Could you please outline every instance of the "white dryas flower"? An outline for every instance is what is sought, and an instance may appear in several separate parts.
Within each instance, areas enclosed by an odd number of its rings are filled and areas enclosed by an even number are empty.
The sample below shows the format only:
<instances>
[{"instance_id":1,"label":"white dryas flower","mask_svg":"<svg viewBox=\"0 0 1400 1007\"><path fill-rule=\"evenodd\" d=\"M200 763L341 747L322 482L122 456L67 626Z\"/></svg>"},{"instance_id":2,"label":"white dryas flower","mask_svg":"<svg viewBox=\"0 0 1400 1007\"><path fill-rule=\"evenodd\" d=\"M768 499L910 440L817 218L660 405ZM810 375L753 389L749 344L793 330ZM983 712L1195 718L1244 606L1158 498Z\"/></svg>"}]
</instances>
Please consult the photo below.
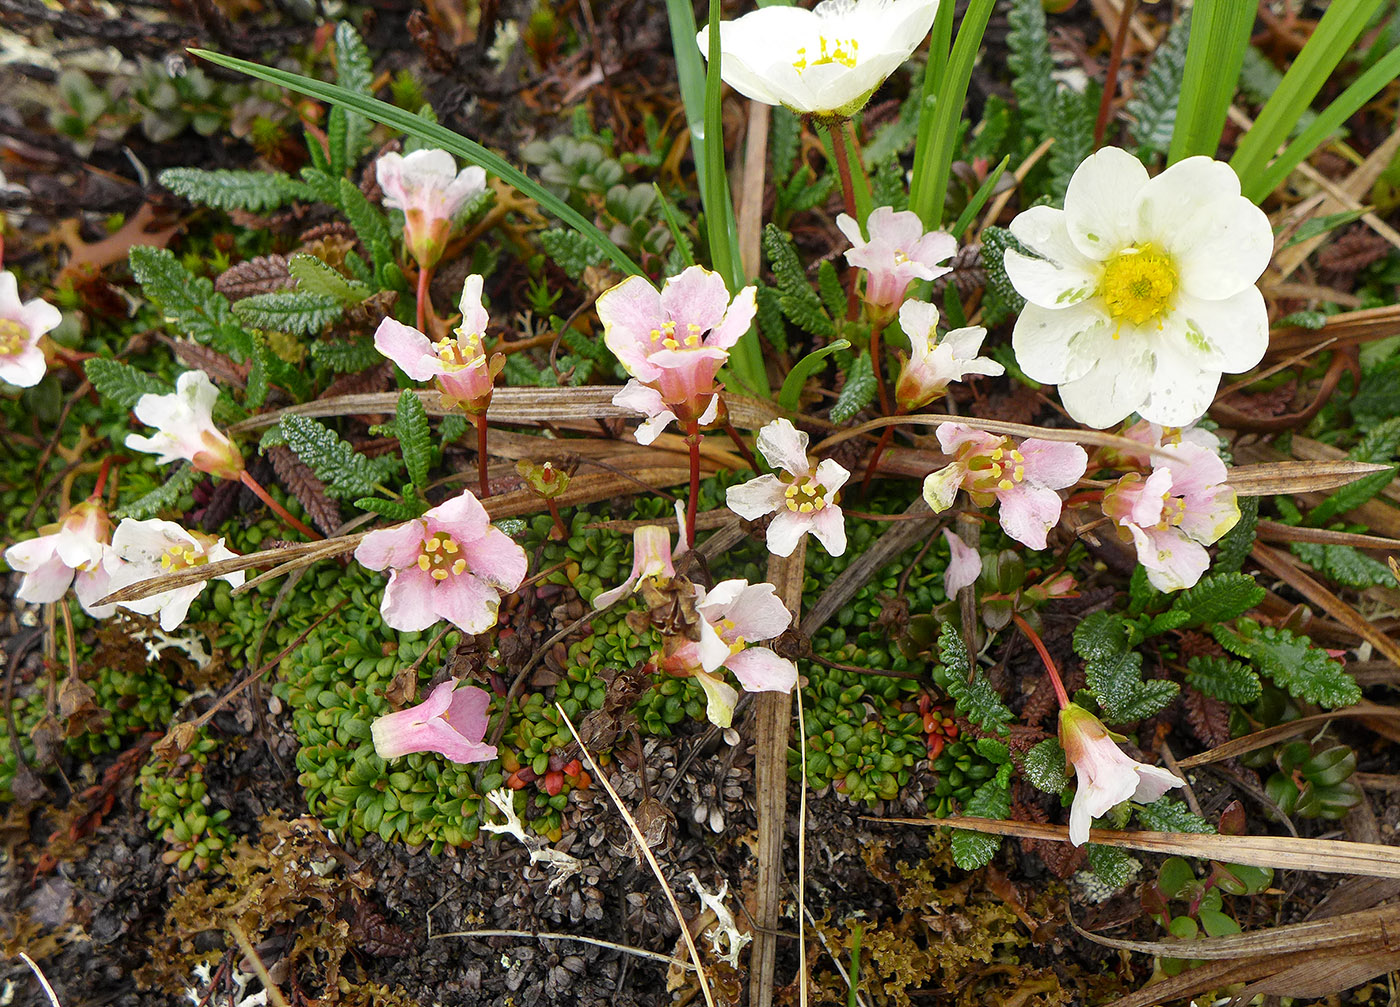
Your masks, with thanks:
<instances>
[{"instance_id":1,"label":"white dryas flower","mask_svg":"<svg viewBox=\"0 0 1400 1007\"><path fill-rule=\"evenodd\" d=\"M1224 373L1239 373L1256 366L1268 345L1268 320L1264 299L1254 284L1270 260L1273 236L1266 215L1240 193L1239 180L1227 164L1201 156L1184 159L1152 179L1136 157L1111 146L1091 155L1074 172L1061 211L1044 205L1021 212L1010 225L1014 236L1040 258L1008 249L1003 258L1010 281L1027 302L1016 323L1012 342L1018 364L1033 380L1058 384L1064 408L1079 422L1098 428L1110 427L1135 411L1154 423L1183 427L1205 413Z\"/></svg>"},{"instance_id":2,"label":"white dryas flower","mask_svg":"<svg viewBox=\"0 0 1400 1007\"><path fill-rule=\"evenodd\" d=\"M811 10L775 4L720 24L721 76L725 82L749 98L770 105L783 105L799 113L830 117L847 117L858 111L886 78L906 61L930 31L939 0L824 0ZM708 25L697 36L700 51L709 58Z\"/></svg>"}]
</instances>

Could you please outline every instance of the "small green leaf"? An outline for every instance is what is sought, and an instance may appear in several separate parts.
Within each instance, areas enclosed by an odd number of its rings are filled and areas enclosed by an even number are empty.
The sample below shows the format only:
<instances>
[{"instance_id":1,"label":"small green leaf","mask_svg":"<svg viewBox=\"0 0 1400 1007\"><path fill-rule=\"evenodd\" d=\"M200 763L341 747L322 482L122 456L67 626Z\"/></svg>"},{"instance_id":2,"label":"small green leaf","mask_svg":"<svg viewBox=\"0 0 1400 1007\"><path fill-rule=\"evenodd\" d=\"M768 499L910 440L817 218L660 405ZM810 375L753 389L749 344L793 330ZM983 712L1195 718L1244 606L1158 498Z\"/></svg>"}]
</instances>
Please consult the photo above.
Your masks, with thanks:
<instances>
[{"instance_id":1,"label":"small green leaf","mask_svg":"<svg viewBox=\"0 0 1400 1007\"><path fill-rule=\"evenodd\" d=\"M141 397L146 394L163 395L174 391L173 387L163 380L122 362L106 358L91 358L84 362L84 368L87 378L102 398L122 410L133 409Z\"/></svg>"},{"instance_id":2,"label":"small green leaf","mask_svg":"<svg viewBox=\"0 0 1400 1007\"><path fill-rule=\"evenodd\" d=\"M1141 867L1140 863L1120 849L1090 842L1085 848L1090 869L1101 884L1110 889L1116 890L1128 883Z\"/></svg>"},{"instance_id":3,"label":"small green leaf","mask_svg":"<svg viewBox=\"0 0 1400 1007\"><path fill-rule=\"evenodd\" d=\"M328 295L307 293L299 291L284 291L254 295L240 300L233 307L235 314L248 325L267 330L286 332L298 335L314 335L341 316L343 309L340 301Z\"/></svg>"},{"instance_id":4,"label":"small green leaf","mask_svg":"<svg viewBox=\"0 0 1400 1007\"><path fill-rule=\"evenodd\" d=\"M986 731L1004 735L1009 732L1005 725L1014 719L1014 714L1010 711L979 669L969 678L970 667L966 649L959 633L952 623L944 623L941 629L938 644L941 662L934 670L935 680L955 702L956 710Z\"/></svg>"},{"instance_id":5,"label":"small green leaf","mask_svg":"<svg viewBox=\"0 0 1400 1007\"><path fill-rule=\"evenodd\" d=\"M315 473L326 485L327 493L339 499L352 499L372 496L376 485L381 477L379 470L363 455L357 452L322 423L306 417L293 414L281 418L280 425L287 444Z\"/></svg>"},{"instance_id":6,"label":"small green leaf","mask_svg":"<svg viewBox=\"0 0 1400 1007\"><path fill-rule=\"evenodd\" d=\"M1154 831L1213 834L1217 831L1210 823L1189 811L1185 804L1170 797L1165 796L1149 804L1144 804L1137 807L1138 822L1146 829Z\"/></svg>"},{"instance_id":7,"label":"small green leaf","mask_svg":"<svg viewBox=\"0 0 1400 1007\"><path fill-rule=\"evenodd\" d=\"M1172 610L1189 613L1189 620L1180 624L1177 628L1192 627L1228 621L1248 611L1263 600L1266 594L1265 590L1257 584L1252 576L1242 573L1218 573L1204 577L1193 587L1179 593L1173 601Z\"/></svg>"},{"instance_id":8,"label":"small green leaf","mask_svg":"<svg viewBox=\"0 0 1400 1007\"><path fill-rule=\"evenodd\" d=\"M121 518L144 519L149 518L161 511L173 507L184 493L189 492L204 475L190 465L184 463L172 473L167 480L150 492L118 509L115 516Z\"/></svg>"},{"instance_id":9,"label":"small green leaf","mask_svg":"<svg viewBox=\"0 0 1400 1007\"><path fill-rule=\"evenodd\" d=\"M806 380L822 366L824 358L832 353L849 348L850 343L842 338L807 354L793 366L780 389L778 401L781 408L789 412L795 412L799 405L801 392Z\"/></svg>"},{"instance_id":10,"label":"small green leaf","mask_svg":"<svg viewBox=\"0 0 1400 1007\"><path fill-rule=\"evenodd\" d=\"M867 351L862 351L847 371L845 377L845 382L839 395L828 414L828 418L832 423L841 424L852 418L874 400L877 390L877 383L874 373L871 359Z\"/></svg>"},{"instance_id":11,"label":"small green leaf","mask_svg":"<svg viewBox=\"0 0 1400 1007\"><path fill-rule=\"evenodd\" d=\"M415 486L422 487L428 484L428 473L432 458L432 442L428 416L419 396L412 389L404 389L398 399L396 432L410 479Z\"/></svg>"},{"instance_id":12,"label":"small green leaf","mask_svg":"<svg viewBox=\"0 0 1400 1007\"><path fill-rule=\"evenodd\" d=\"M1261 695L1262 689L1257 673L1250 666L1228 658L1206 655L1193 657L1188 660L1187 684L1203 694L1228 703L1237 704L1251 703Z\"/></svg>"},{"instance_id":13,"label":"small green leaf","mask_svg":"<svg viewBox=\"0 0 1400 1007\"><path fill-rule=\"evenodd\" d=\"M1227 651L1254 662L1260 670L1293 696L1331 709L1356 703L1361 697L1360 688L1342 666L1312 644L1308 637L1295 635L1288 630L1262 626L1251 619L1239 619L1233 629L1219 625L1210 627L1216 639Z\"/></svg>"},{"instance_id":14,"label":"small green leaf","mask_svg":"<svg viewBox=\"0 0 1400 1007\"><path fill-rule=\"evenodd\" d=\"M260 213L279 208L294 200L310 200L314 195L305 184L283 173L224 170L205 170L181 167L164 170L159 177L160 184L171 191L192 201L223 210L244 210Z\"/></svg>"},{"instance_id":15,"label":"small green leaf","mask_svg":"<svg viewBox=\"0 0 1400 1007\"><path fill-rule=\"evenodd\" d=\"M1052 737L1045 739L1034 746L1022 757L1021 767L1023 775L1032 785L1047 793L1058 794L1063 790L1067 781L1065 753L1057 738Z\"/></svg>"},{"instance_id":16,"label":"small green leaf","mask_svg":"<svg viewBox=\"0 0 1400 1007\"><path fill-rule=\"evenodd\" d=\"M370 296L371 290L365 285L347 278L338 271L317 257L306 253L297 253L290 257L287 264L290 275L296 279L298 291L306 294L332 298L346 308L360 303Z\"/></svg>"}]
</instances>

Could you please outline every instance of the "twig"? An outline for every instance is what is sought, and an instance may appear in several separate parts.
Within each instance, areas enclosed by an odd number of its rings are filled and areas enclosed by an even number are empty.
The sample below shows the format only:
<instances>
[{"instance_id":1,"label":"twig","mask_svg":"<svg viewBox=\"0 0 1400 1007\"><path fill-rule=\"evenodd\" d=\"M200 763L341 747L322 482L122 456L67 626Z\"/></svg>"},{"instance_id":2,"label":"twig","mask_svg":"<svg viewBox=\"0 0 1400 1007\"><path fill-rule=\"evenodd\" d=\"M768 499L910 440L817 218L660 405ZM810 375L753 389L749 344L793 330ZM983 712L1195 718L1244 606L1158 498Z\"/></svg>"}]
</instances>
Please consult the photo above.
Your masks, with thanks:
<instances>
[{"instance_id":1,"label":"twig","mask_svg":"<svg viewBox=\"0 0 1400 1007\"><path fill-rule=\"evenodd\" d=\"M671 956L597 938L561 933L543 933L521 930L495 929L460 931L438 934L429 934L429 940L452 938L486 938L497 937L548 940L568 940L604 948L648 959L693 972L696 968L691 963Z\"/></svg>"},{"instance_id":2,"label":"twig","mask_svg":"<svg viewBox=\"0 0 1400 1007\"><path fill-rule=\"evenodd\" d=\"M60 1002L53 988L35 961L24 952L20 952L19 956L32 971L46 994L52 1007L61 1007Z\"/></svg>"}]
</instances>

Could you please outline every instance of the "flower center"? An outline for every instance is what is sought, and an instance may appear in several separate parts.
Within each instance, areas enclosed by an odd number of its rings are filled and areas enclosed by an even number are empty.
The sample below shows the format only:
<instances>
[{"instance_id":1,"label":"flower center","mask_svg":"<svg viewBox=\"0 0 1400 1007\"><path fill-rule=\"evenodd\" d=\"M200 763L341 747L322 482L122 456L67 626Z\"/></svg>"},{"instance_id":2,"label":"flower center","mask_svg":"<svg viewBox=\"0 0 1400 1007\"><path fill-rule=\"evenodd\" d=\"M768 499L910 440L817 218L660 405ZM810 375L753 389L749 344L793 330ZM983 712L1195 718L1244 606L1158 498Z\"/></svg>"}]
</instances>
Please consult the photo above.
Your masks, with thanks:
<instances>
[{"instance_id":1,"label":"flower center","mask_svg":"<svg viewBox=\"0 0 1400 1007\"><path fill-rule=\"evenodd\" d=\"M893 256L894 262L897 266L906 264L911 261L905 252L901 249L896 248Z\"/></svg>"},{"instance_id":2,"label":"flower center","mask_svg":"<svg viewBox=\"0 0 1400 1007\"><path fill-rule=\"evenodd\" d=\"M208 563L210 558L197 549L183 544L168 546L160 560L161 568L169 573Z\"/></svg>"},{"instance_id":3,"label":"flower center","mask_svg":"<svg viewBox=\"0 0 1400 1007\"><path fill-rule=\"evenodd\" d=\"M667 320L661 327L652 329L649 334L653 344L669 350L694 349L701 348L701 327L694 323L686 323L684 335L677 337L677 323L673 320Z\"/></svg>"},{"instance_id":4,"label":"flower center","mask_svg":"<svg viewBox=\"0 0 1400 1007\"><path fill-rule=\"evenodd\" d=\"M463 574L467 567L467 562L460 554L460 547L450 535L442 532L437 532L423 542L422 551L417 561L418 567L423 571L429 573L434 580L443 581L451 576Z\"/></svg>"},{"instance_id":5,"label":"flower center","mask_svg":"<svg viewBox=\"0 0 1400 1007\"><path fill-rule=\"evenodd\" d=\"M808 478L799 483L795 482L784 489L786 508L791 512L807 514L822 510L827 505L824 495L824 487L813 479Z\"/></svg>"},{"instance_id":6,"label":"flower center","mask_svg":"<svg viewBox=\"0 0 1400 1007\"><path fill-rule=\"evenodd\" d=\"M29 336L29 330L23 323L13 319L0 318L0 356L11 356L20 354L25 347Z\"/></svg>"},{"instance_id":7,"label":"flower center","mask_svg":"<svg viewBox=\"0 0 1400 1007\"><path fill-rule=\"evenodd\" d=\"M1170 492L1162 493L1163 505L1161 518L1155 527L1158 530L1168 530L1181 524L1186 514L1186 503L1184 497L1174 497Z\"/></svg>"},{"instance_id":8,"label":"flower center","mask_svg":"<svg viewBox=\"0 0 1400 1007\"><path fill-rule=\"evenodd\" d=\"M858 40L853 37L844 39L838 38L828 39L825 35L818 36L819 54L809 60L808 55L809 49L805 45L797 50L797 58L792 64L799 73L812 66L836 63L852 68L857 64Z\"/></svg>"},{"instance_id":9,"label":"flower center","mask_svg":"<svg viewBox=\"0 0 1400 1007\"><path fill-rule=\"evenodd\" d=\"M1125 249L1107 261L1100 281L1099 292L1112 317L1120 322L1125 320L1140 325L1164 313L1170 306L1179 283L1177 272L1170 258L1150 244Z\"/></svg>"},{"instance_id":10,"label":"flower center","mask_svg":"<svg viewBox=\"0 0 1400 1007\"><path fill-rule=\"evenodd\" d=\"M449 371L457 371L484 363L485 357L480 334L463 332L459 329L456 338L446 337L434 344L434 348L443 366Z\"/></svg>"},{"instance_id":11,"label":"flower center","mask_svg":"<svg viewBox=\"0 0 1400 1007\"><path fill-rule=\"evenodd\" d=\"M736 632L737 627L733 620L726 617L720 620L716 628L719 635L728 642L731 655L736 654L746 648L746 642L744 637Z\"/></svg>"},{"instance_id":12,"label":"flower center","mask_svg":"<svg viewBox=\"0 0 1400 1007\"><path fill-rule=\"evenodd\" d=\"M985 454L969 460L969 468L975 472L975 488L983 492L1011 490L1025 479L1024 456L1018 449L1004 445L996 448Z\"/></svg>"}]
</instances>

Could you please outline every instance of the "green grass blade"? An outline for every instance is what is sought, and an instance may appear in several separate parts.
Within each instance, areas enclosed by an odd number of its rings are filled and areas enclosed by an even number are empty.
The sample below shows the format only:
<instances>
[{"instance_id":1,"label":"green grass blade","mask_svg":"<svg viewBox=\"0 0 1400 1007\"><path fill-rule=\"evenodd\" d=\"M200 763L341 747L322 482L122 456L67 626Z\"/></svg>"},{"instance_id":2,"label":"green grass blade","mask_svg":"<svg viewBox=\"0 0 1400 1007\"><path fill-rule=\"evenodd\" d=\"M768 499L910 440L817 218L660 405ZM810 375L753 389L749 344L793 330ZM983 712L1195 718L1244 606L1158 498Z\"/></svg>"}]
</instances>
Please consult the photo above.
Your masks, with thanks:
<instances>
[{"instance_id":1,"label":"green grass blade","mask_svg":"<svg viewBox=\"0 0 1400 1007\"><path fill-rule=\"evenodd\" d=\"M445 127L387 103L333 84L207 50L191 49L192 54L213 63L321 100L345 107L366 117L438 146L472 164L478 165L514 187L584 236L620 269L629 274L644 275L640 267L599 229L566 203L498 155L479 144Z\"/></svg>"},{"instance_id":2,"label":"green grass blade","mask_svg":"<svg viewBox=\"0 0 1400 1007\"><path fill-rule=\"evenodd\" d=\"M936 116L937 98L944 79L949 58L952 38L952 25L955 9L955 3L942 3L938 8L930 37L929 54L925 69L919 113L917 137L915 145L913 178L918 179L928 156Z\"/></svg>"},{"instance_id":3,"label":"green grass blade","mask_svg":"<svg viewBox=\"0 0 1400 1007\"><path fill-rule=\"evenodd\" d=\"M926 99L920 114L920 145L916 149L910 208L918 214L928 228L936 228L942 220L944 194L948 184L958 125L973 67L995 0L970 0L959 29L934 105L931 109ZM925 143L923 139L925 116L933 118Z\"/></svg>"},{"instance_id":4,"label":"green grass blade","mask_svg":"<svg viewBox=\"0 0 1400 1007\"><path fill-rule=\"evenodd\" d=\"M662 212L685 267L695 265L690 249L688 240L684 233L681 223L674 208L666 197L659 184L654 182L653 189L657 197Z\"/></svg>"},{"instance_id":5,"label":"green grass blade","mask_svg":"<svg viewBox=\"0 0 1400 1007\"><path fill-rule=\"evenodd\" d=\"M799 405L801 391L808 377L824 365L823 361L825 357L837 351L850 348L850 341L843 339L838 339L805 355L793 367L784 381L779 393L778 401L781 408L789 412L795 412Z\"/></svg>"},{"instance_id":6,"label":"green grass blade","mask_svg":"<svg viewBox=\"0 0 1400 1007\"><path fill-rule=\"evenodd\" d=\"M1308 41L1287 71L1276 90L1262 108L1251 129L1242 137L1230 162L1240 177L1247 179L1257 175L1265 166L1269 157L1284 143L1303 112L1308 109L1326 81L1347 54L1380 5L1381 0L1351 0L1347 3L1334 3L1327 8Z\"/></svg>"},{"instance_id":7,"label":"green grass blade","mask_svg":"<svg viewBox=\"0 0 1400 1007\"><path fill-rule=\"evenodd\" d=\"M1214 156L1222 134L1230 102L1233 98L1257 8L1256 0L1195 0L1181 92L1168 160L1170 164L1194 155Z\"/></svg>"},{"instance_id":8,"label":"green grass blade","mask_svg":"<svg viewBox=\"0 0 1400 1007\"><path fill-rule=\"evenodd\" d=\"M1400 48L1389 53L1358 78L1321 113L1309 128L1300 133L1276 159L1263 172L1242 180L1243 193L1258 204L1281 183L1296 167L1377 93L1400 74Z\"/></svg>"},{"instance_id":9,"label":"green grass blade","mask_svg":"<svg viewBox=\"0 0 1400 1007\"><path fill-rule=\"evenodd\" d=\"M950 232L959 241L989 199L997 183L1009 164L1010 155L1006 155L991 173L967 205Z\"/></svg>"}]
</instances>

